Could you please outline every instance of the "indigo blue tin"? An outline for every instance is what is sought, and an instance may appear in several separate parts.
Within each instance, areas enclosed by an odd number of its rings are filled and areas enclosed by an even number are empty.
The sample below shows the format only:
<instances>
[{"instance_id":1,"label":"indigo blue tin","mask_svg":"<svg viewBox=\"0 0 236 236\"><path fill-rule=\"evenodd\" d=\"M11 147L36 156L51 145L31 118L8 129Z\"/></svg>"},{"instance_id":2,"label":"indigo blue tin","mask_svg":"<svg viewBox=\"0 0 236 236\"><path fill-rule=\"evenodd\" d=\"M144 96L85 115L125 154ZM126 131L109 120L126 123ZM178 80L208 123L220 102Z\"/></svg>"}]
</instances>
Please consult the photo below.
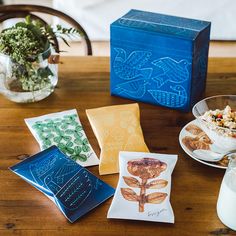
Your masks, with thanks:
<instances>
[{"instance_id":1,"label":"indigo blue tin","mask_svg":"<svg viewBox=\"0 0 236 236\"><path fill-rule=\"evenodd\" d=\"M205 89L207 71L210 28L210 22L184 18L136 10L131 10L125 15L112 23L110 28L111 36L111 63L110 94L139 101L146 102L171 108L187 111L200 99Z\"/></svg>"},{"instance_id":2,"label":"indigo blue tin","mask_svg":"<svg viewBox=\"0 0 236 236\"><path fill-rule=\"evenodd\" d=\"M86 169L75 162L62 153L55 145L9 168L26 181L42 192L51 199L70 222L73 222L103 202L114 194L114 189L96 177Z\"/></svg>"}]
</instances>

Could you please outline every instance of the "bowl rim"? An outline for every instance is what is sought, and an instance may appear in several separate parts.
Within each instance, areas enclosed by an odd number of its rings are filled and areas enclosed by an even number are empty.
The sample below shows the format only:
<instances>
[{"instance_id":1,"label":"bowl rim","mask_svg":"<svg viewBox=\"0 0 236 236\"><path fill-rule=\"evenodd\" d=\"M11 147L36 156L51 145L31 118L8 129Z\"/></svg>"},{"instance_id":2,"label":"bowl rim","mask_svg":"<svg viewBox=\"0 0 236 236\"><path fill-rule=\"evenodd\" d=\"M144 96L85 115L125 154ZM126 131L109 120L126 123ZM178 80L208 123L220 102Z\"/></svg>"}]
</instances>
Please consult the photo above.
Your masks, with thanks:
<instances>
[{"instance_id":1,"label":"bowl rim","mask_svg":"<svg viewBox=\"0 0 236 236\"><path fill-rule=\"evenodd\" d=\"M205 101L209 100L213 98L222 97L235 97L236 99L236 95L231 94L229 95L216 95L208 97L205 98L199 101L194 105L192 109L192 113L195 118L201 122L205 123L205 124L209 125L210 124L206 121L202 119L200 119L200 116L197 116L194 111L197 105L202 102ZM222 127L215 125L212 124L212 126L216 127L218 129L226 130L227 132L231 132L236 133L236 130L234 129L229 128L225 127Z\"/></svg>"}]
</instances>

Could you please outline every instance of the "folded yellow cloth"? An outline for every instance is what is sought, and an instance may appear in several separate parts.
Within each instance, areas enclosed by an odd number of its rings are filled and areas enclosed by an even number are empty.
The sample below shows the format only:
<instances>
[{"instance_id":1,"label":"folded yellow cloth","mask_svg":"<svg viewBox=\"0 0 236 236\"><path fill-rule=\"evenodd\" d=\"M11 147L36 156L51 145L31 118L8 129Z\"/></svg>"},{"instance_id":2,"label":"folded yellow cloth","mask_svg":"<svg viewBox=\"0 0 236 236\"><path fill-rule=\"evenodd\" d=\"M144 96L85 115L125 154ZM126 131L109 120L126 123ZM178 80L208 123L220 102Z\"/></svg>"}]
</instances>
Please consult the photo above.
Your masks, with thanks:
<instances>
[{"instance_id":1,"label":"folded yellow cloth","mask_svg":"<svg viewBox=\"0 0 236 236\"><path fill-rule=\"evenodd\" d=\"M85 110L91 125L94 133L98 141L99 145L101 149L100 158L99 171L100 175L116 173L120 172L119 171L119 165L118 161L119 151L149 152L144 140L142 130L140 124L140 116L139 107L137 103L133 104L123 105L118 105Z\"/></svg>"}]
</instances>

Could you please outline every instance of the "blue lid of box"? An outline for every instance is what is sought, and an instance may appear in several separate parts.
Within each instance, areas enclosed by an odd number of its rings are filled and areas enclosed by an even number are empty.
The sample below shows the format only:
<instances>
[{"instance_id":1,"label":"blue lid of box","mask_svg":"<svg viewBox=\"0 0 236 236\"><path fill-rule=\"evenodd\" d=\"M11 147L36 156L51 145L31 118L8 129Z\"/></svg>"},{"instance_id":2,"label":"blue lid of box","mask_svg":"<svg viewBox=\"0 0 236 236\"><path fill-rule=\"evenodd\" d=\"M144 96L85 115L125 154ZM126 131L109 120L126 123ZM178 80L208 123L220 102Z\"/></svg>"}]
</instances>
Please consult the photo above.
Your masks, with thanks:
<instances>
[{"instance_id":1,"label":"blue lid of box","mask_svg":"<svg viewBox=\"0 0 236 236\"><path fill-rule=\"evenodd\" d=\"M194 40L198 35L201 31L210 26L211 22L204 21L173 16L137 10L132 9L126 14L111 24L111 26L127 27L135 29L140 29L146 31L153 32L166 35L169 35L190 40Z\"/></svg>"}]
</instances>

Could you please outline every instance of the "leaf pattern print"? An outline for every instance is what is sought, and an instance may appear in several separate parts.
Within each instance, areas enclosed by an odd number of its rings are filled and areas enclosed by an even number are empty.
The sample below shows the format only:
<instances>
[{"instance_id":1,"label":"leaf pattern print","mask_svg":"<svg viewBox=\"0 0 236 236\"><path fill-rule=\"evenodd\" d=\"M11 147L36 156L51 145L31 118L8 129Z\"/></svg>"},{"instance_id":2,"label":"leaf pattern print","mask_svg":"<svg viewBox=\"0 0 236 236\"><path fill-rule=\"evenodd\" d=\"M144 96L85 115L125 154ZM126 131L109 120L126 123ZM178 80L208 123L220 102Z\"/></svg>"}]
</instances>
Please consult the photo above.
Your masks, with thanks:
<instances>
[{"instance_id":1,"label":"leaf pattern print","mask_svg":"<svg viewBox=\"0 0 236 236\"><path fill-rule=\"evenodd\" d=\"M57 128L56 131L57 135L54 139L54 141L58 144L62 142L60 141L65 141L67 142L71 140L73 138L70 136L66 135L64 131Z\"/></svg>"},{"instance_id":2,"label":"leaf pattern print","mask_svg":"<svg viewBox=\"0 0 236 236\"><path fill-rule=\"evenodd\" d=\"M76 143L82 146L82 150L85 152L86 152L90 151L89 142L88 144L88 140L89 139L85 138L83 140L80 138L76 138L75 140L75 144Z\"/></svg>"},{"instance_id":3,"label":"leaf pattern print","mask_svg":"<svg viewBox=\"0 0 236 236\"><path fill-rule=\"evenodd\" d=\"M83 162L87 161L87 156L86 155L81 153L82 152L82 148L80 146L76 146L74 150L75 151L73 155L70 157L74 160L77 160L78 159Z\"/></svg>"},{"instance_id":4,"label":"leaf pattern print","mask_svg":"<svg viewBox=\"0 0 236 236\"><path fill-rule=\"evenodd\" d=\"M77 116L76 114L72 115L66 115L65 114L64 119L72 125L76 126L78 124L76 120Z\"/></svg>"},{"instance_id":5,"label":"leaf pattern print","mask_svg":"<svg viewBox=\"0 0 236 236\"><path fill-rule=\"evenodd\" d=\"M74 153L74 149L71 147L73 147L73 143L69 141L70 142L65 143L67 144L59 143L58 146L59 148L63 153L68 154L70 155Z\"/></svg>"},{"instance_id":6,"label":"leaf pattern print","mask_svg":"<svg viewBox=\"0 0 236 236\"><path fill-rule=\"evenodd\" d=\"M77 120L77 114L70 115L65 115L60 118L56 118L46 119L41 121L37 121L31 126L36 132L42 144L42 149L46 149L53 145L55 145L64 153L70 157L75 161L86 162L93 151L91 148L87 138L81 125Z\"/></svg>"},{"instance_id":7,"label":"leaf pattern print","mask_svg":"<svg viewBox=\"0 0 236 236\"><path fill-rule=\"evenodd\" d=\"M65 133L68 134L74 134L75 137L79 139L83 136L82 132L81 131L83 130L82 126L78 125L77 125L74 130L70 129L66 130Z\"/></svg>"},{"instance_id":8,"label":"leaf pattern print","mask_svg":"<svg viewBox=\"0 0 236 236\"><path fill-rule=\"evenodd\" d=\"M82 147L82 149L85 153L86 152L90 151L90 147L88 145L84 144Z\"/></svg>"},{"instance_id":9,"label":"leaf pattern print","mask_svg":"<svg viewBox=\"0 0 236 236\"><path fill-rule=\"evenodd\" d=\"M48 119L47 123L44 125L51 131L55 131L57 127L57 122L56 124L53 120L49 119Z\"/></svg>"},{"instance_id":10,"label":"leaf pattern print","mask_svg":"<svg viewBox=\"0 0 236 236\"><path fill-rule=\"evenodd\" d=\"M38 131L42 130L44 126L45 125L41 122L37 122L31 127L34 129Z\"/></svg>"},{"instance_id":11,"label":"leaf pattern print","mask_svg":"<svg viewBox=\"0 0 236 236\"><path fill-rule=\"evenodd\" d=\"M51 140L54 136L54 135L50 133L48 134L44 137L43 135L43 144L46 146L50 147L52 144Z\"/></svg>"}]
</instances>

